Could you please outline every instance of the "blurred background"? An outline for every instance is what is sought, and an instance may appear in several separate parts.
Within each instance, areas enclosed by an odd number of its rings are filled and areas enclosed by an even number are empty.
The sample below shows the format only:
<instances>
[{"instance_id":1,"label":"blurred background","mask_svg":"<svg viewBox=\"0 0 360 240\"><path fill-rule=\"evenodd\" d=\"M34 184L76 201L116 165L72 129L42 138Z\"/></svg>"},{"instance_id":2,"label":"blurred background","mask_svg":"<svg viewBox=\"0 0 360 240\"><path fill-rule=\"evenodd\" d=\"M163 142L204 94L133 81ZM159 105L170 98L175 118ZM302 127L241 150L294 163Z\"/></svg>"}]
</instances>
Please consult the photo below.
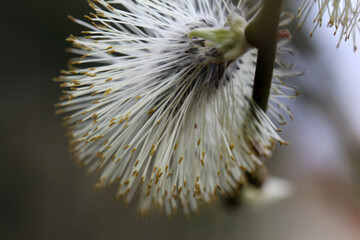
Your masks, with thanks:
<instances>
[{"instance_id":1,"label":"blurred background","mask_svg":"<svg viewBox=\"0 0 360 240\"><path fill-rule=\"evenodd\" d=\"M274 155L267 165L271 174L289 180L294 186L295 192L291 197L267 206L227 208L220 203L205 209L199 215L188 220L181 214L170 220L165 216L155 213L148 219L142 219L137 215L135 203L125 207L114 199L115 188L94 192L92 188L97 179L97 175L85 176L85 170L76 168L67 151L67 142L61 124L61 117L54 114L54 105L61 94L58 84L51 81L53 77L58 77L60 69L64 69L70 55L63 50L68 46L64 39L70 34L79 35L82 28L66 18L68 13L79 19L90 11L85 0L37 0L33 1L3 1L0 19L1 39L0 77L2 90L0 96L0 150L1 156L0 179L0 239L192 239L313 240L355 240L360 239L360 107L360 53L354 53L352 43L342 43L340 49L336 49L337 37L332 37L332 30L324 28L318 29L312 39L307 38L311 28L311 18L301 30L295 30L295 24L290 28L294 38L295 57L289 56L295 63L295 69L307 71L304 76L291 80L291 84L303 93L294 101L288 102L296 120L283 127L282 137L292 143L287 147L278 147ZM288 5L287 9L296 12L297 6Z\"/></svg>"}]
</instances>

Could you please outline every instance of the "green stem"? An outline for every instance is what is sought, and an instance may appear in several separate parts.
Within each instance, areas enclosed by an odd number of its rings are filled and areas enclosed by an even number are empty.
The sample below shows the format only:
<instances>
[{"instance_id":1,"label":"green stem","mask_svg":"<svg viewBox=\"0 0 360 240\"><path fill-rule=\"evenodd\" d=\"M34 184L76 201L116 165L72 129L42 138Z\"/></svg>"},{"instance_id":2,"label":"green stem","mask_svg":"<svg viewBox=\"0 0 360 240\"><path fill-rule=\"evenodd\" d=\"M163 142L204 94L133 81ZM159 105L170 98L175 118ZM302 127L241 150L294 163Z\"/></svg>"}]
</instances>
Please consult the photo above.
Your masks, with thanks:
<instances>
[{"instance_id":1,"label":"green stem","mask_svg":"<svg viewBox=\"0 0 360 240\"><path fill-rule=\"evenodd\" d=\"M245 31L245 35L248 43L258 49L257 65L255 74L252 98L264 112L266 112L269 99L276 54L277 44L277 34L283 0L263 0L262 7L259 14L251 23L249 23ZM264 178L264 174L260 171L254 176L249 176L249 183L260 188ZM237 194L224 199L228 206L237 206L242 203Z\"/></svg>"},{"instance_id":2,"label":"green stem","mask_svg":"<svg viewBox=\"0 0 360 240\"><path fill-rule=\"evenodd\" d=\"M266 111L270 94L271 85L274 66L277 44L277 34L283 0L263 0L263 5L259 14L248 26L245 31L245 33L247 40L250 44L258 49L258 55L252 97L262 110Z\"/></svg>"}]
</instances>

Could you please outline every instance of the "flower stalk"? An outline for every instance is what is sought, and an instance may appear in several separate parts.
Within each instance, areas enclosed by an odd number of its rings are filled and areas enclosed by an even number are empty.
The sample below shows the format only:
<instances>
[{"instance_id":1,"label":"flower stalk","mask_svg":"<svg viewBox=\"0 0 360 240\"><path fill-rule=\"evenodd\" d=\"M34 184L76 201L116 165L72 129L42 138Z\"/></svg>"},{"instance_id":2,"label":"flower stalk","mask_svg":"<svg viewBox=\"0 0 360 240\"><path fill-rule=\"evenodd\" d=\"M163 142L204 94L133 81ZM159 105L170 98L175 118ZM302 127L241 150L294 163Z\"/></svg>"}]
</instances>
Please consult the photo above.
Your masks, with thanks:
<instances>
[{"instance_id":1,"label":"flower stalk","mask_svg":"<svg viewBox=\"0 0 360 240\"><path fill-rule=\"evenodd\" d=\"M247 42L258 50L257 62L252 95L254 102L265 112L266 112L271 89L272 79L277 47L278 33L283 33L278 31L278 27L280 18L282 4L283 0L263 0L261 11L254 20L248 24L245 30L245 34ZM260 188L264 180L265 172L259 171L252 176L249 176L249 183L255 187ZM240 204L239 196L234 195L224 199L228 206L236 206ZM241 191L239 195L243 195Z\"/></svg>"},{"instance_id":2,"label":"flower stalk","mask_svg":"<svg viewBox=\"0 0 360 240\"><path fill-rule=\"evenodd\" d=\"M258 49L257 65L255 74L252 98L262 110L266 111L270 92L273 72L277 45L277 36L282 4L283 0L263 0L263 5L260 12L254 20L248 24L245 33L247 40L250 44Z\"/></svg>"}]
</instances>

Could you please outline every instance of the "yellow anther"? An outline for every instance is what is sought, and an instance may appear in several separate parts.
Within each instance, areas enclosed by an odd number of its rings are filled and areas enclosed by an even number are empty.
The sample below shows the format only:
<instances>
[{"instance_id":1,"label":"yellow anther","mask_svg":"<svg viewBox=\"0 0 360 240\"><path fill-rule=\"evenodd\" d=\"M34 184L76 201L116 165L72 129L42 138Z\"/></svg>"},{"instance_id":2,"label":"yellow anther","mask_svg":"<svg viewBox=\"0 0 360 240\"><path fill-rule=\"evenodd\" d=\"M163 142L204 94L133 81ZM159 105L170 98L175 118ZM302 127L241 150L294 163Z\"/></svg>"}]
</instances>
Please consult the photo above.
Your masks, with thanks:
<instances>
[{"instance_id":1,"label":"yellow anther","mask_svg":"<svg viewBox=\"0 0 360 240\"><path fill-rule=\"evenodd\" d=\"M93 21L93 18L90 17L86 15L84 17L91 21Z\"/></svg>"},{"instance_id":2,"label":"yellow anther","mask_svg":"<svg viewBox=\"0 0 360 240\"><path fill-rule=\"evenodd\" d=\"M106 90L103 95L105 96L109 95L112 89L110 88Z\"/></svg>"},{"instance_id":3,"label":"yellow anther","mask_svg":"<svg viewBox=\"0 0 360 240\"><path fill-rule=\"evenodd\" d=\"M148 113L148 115L150 115L155 112L155 109L151 109Z\"/></svg>"}]
</instances>

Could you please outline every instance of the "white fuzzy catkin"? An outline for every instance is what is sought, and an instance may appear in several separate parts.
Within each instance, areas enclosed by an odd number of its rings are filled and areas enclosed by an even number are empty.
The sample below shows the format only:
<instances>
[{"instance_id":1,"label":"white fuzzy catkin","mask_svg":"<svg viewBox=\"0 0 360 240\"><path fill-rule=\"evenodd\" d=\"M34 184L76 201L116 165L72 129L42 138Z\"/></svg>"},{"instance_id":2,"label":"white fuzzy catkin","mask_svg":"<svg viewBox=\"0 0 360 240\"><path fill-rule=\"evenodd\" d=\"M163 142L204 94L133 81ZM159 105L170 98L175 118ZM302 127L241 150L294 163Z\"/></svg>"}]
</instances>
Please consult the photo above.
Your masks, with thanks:
<instances>
[{"instance_id":1,"label":"white fuzzy catkin","mask_svg":"<svg viewBox=\"0 0 360 240\"><path fill-rule=\"evenodd\" d=\"M276 142L284 143L278 135L277 130L266 115L251 99L257 53L256 49L251 49L234 61L225 61L214 46L209 47L206 41L200 38L189 39L188 34L195 28L227 28L227 18L232 12L248 20L253 17L245 7L246 1L240 1L235 7L231 2L222 0L116 0L110 1L98 0L89 3L96 12L88 18L92 24L72 18L76 22L88 28L84 37L68 37L74 46L70 51L81 56L73 61L74 67L68 71L62 71L62 75L57 79L66 90L59 104L59 113L67 113L64 123L68 126L71 150L82 165L87 166L90 172L97 170L102 172L96 187L101 187L114 183L118 184L117 196L127 203L137 194L140 198L139 209L141 214L148 214L154 206L164 210L169 215L175 214L180 203L185 214L195 212L204 204L216 200L219 194L227 195L235 192L242 184L246 184L248 174L253 174L264 168L262 160L270 156ZM295 92L284 84L285 79L296 74L280 57L276 60L268 112L272 117L282 123L284 113L291 115L288 108L279 101L280 97L293 98ZM278 55L289 51L282 41L278 47Z\"/></svg>"}]
</instances>

